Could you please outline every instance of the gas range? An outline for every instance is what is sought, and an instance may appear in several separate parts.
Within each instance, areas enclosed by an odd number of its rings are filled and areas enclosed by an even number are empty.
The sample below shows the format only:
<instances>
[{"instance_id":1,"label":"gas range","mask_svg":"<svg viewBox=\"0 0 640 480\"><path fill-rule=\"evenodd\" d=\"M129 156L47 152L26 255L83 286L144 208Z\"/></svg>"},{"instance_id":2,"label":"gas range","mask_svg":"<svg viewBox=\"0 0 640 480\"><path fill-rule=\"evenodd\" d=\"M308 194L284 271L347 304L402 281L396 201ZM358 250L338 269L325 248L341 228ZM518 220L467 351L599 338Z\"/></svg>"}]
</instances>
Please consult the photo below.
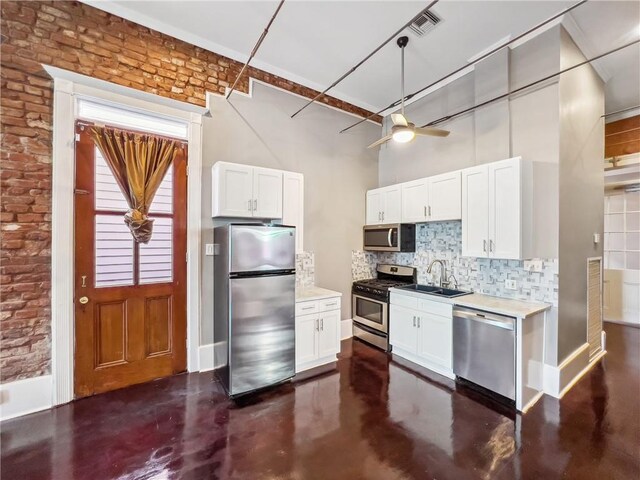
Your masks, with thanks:
<instances>
[{"instance_id":1,"label":"gas range","mask_svg":"<svg viewBox=\"0 0 640 480\"><path fill-rule=\"evenodd\" d=\"M353 335L384 350L388 350L389 312L389 288L416 283L416 271L414 267L384 264L377 267L377 278L357 281L352 284L352 292Z\"/></svg>"},{"instance_id":2,"label":"gas range","mask_svg":"<svg viewBox=\"0 0 640 480\"><path fill-rule=\"evenodd\" d=\"M373 279L366 279L364 280L353 282L352 291L354 293L366 294L383 299L388 299L389 293L389 289L394 287L406 285L412 283L412 281L405 282L405 281L374 279Z\"/></svg>"}]
</instances>

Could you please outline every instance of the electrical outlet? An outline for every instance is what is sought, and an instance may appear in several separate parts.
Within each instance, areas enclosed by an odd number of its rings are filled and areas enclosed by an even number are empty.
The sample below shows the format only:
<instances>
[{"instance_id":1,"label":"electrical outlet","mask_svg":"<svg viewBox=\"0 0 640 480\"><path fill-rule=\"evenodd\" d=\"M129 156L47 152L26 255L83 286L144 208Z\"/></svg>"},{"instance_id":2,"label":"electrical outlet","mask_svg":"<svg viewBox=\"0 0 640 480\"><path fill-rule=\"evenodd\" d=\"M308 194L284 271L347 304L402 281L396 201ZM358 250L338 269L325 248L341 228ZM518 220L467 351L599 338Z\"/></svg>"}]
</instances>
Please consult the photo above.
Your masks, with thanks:
<instances>
[{"instance_id":1,"label":"electrical outlet","mask_svg":"<svg viewBox=\"0 0 640 480\"><path fill-rule=\"evenodd\" d=\"M505 279L505 288L511 290L517 290L517 284L516 280L511 279L507 279L506 281Z\"/></svg>"},{"instance_id":2,"label":"electrical outlet","mask_svg":"<svg viewBox=\"0 0 640 480\"><path fill-rule=\"evenodd\" d=\"M542 272L543 268L543 261L541 260L525 260L523 266L526 271L531 272Z\"/></svg>"},{"instance_id":3,"label":"electrical outlet","mask_svg":"<svg viewBox=\"0 0 640 480\"><path fill-rule=\"evenodd\" d=\"M214 254L214 244L206 244L206 250L205 255L208 256L213 256Z\"/></svg>"}]
</instances>

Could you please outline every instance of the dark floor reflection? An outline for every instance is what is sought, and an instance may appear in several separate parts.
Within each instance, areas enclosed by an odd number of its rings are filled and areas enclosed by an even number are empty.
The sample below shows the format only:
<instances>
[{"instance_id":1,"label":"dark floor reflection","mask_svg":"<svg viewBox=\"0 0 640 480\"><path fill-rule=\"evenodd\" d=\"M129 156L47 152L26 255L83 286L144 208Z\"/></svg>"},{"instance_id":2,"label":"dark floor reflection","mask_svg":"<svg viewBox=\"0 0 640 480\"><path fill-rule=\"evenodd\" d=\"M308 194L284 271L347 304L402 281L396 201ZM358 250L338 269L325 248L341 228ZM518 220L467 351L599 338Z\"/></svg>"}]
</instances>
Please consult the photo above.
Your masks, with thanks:
<instances>
[{"instance_id":1,"label":"dark floor reflection","mask_svg":"<svg viewBox=\"0 0 640 480\"><path fill-rule=\"evenodd\" d=\"M314 378L289 384L232 403L210 373L182 375L85 399L66 406L2 423L1 478L56 479L228 478L249 479L421 479L640 478L640 329L607 325L609 355L560 401L546 396L525 416L451 381L393 358L358 341L346 341L336 370Z\"/></svg>"}]
</instances>

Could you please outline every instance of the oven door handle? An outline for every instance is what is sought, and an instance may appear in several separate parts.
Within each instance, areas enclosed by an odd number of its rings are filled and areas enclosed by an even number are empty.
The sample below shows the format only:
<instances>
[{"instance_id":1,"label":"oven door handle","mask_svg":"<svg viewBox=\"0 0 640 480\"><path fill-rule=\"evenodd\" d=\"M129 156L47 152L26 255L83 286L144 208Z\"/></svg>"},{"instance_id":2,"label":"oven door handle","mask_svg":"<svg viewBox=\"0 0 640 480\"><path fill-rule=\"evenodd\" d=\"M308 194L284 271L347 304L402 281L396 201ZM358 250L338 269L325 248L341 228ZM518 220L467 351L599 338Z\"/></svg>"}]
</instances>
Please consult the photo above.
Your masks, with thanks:
<instances>
[{"instance_id":1,"label":"oven door handle","mask_svg":"<svg viewBox=\"0 0 640 480\"><path fill-rule=\"evenodd\" d=\"M389 228L388 235L387 240L388 238L388 245L389 247L393 247L392 242L392 236L393 228Z\"/></svg>"}]
</instances>

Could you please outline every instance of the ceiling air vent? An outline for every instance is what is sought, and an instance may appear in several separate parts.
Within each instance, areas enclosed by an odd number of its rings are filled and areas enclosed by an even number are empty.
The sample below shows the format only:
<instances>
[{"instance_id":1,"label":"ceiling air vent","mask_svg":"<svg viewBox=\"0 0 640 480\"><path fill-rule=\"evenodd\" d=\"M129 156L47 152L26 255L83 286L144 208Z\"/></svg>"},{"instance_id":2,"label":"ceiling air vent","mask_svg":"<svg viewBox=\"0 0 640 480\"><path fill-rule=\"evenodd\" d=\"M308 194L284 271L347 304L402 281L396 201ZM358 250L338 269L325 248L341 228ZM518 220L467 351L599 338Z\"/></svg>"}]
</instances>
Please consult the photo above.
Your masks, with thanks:
<instances>
[{"instance_id":1,"label":"ceiling air vent","mask_svg":"<svg viewBox=\"0 0 640 480\"><path fill-rule=\"evenodd\" d=\"M434 27L442 21L438 16L426 9L415 17L409 28L416 36L420 37L431 31Z\"/></svg>"}]
</instances>

